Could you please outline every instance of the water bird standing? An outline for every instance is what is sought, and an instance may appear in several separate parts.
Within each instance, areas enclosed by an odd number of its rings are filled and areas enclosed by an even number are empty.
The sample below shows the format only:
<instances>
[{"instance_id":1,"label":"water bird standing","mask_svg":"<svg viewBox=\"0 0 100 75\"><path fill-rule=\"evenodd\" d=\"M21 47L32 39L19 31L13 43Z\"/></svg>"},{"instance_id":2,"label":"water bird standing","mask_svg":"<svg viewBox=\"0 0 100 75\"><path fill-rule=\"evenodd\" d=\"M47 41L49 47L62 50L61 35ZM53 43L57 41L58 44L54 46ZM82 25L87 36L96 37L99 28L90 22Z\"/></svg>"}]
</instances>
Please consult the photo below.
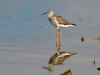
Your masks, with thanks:
<instances>
[{"instance_id":1,"label":"water bird standing","mask_svg":"<svg viewBox=\"0 0 100 75\"><path fill-rule=\"evenodd\" d=\"M59 33L61 37L61 34L59 28L65 28L71 26L73 27L77 25L76 24L66 21L62 16L56 15L54 13L52 9L49 9L48 11L40 15L48 14L48 19L51 24L57 28L56 33L56 41L59 39L57 38L58 36ZM61 40L60 39L60 41L61 41ZM58 50L59 50L59 49L58 48Z\"/></svg>"}]
</instances>

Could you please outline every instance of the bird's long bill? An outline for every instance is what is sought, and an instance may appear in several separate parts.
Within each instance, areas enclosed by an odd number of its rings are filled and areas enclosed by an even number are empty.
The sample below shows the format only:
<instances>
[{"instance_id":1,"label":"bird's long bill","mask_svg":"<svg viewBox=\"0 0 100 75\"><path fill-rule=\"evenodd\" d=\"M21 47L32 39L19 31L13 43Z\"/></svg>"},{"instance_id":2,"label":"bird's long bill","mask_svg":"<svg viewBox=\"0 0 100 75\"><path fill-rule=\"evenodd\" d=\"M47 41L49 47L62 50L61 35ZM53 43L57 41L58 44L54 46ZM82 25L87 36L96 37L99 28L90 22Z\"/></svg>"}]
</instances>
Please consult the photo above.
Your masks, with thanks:
<instances>
[{"instance_id":1,"label":"bird's long bill","mask_svg":"<svg viewBox=\"0 0 100 75\"><path fill-rule=\"evenodd\" d=\"M54 69L53 65L52 67L46 67L42 66L43 69L48 69L46 70L53 71Z\"/></svg>"},{"instance_id":2,"label":"bird's long bill","mask_svg":"<svg viewBox=\"0 0 100 75\"><path fill-rule=\"evenodd\" d=\"M46 70L53 71L48 67L46 67L42 66L43 69L48 69Z\"/></svg>"},{"instance_id":3,"label":"bird's long bill","mask_svg":"<svg viewBox=\"0 0 100 75\"><path fill-rule=\"evenodd\" d=\"M47 12L44 13L40 15L48 14L47 13Z\"/></svg>"},{"instance_id":4,"label":"bird's long bill","mask_svg":"<svg viewBox=\"0 0 100 75\"><path fill-rule=\"evenodd\" d=\"M43 69L48 69L50 67L46 67L42 66Z\"/></svg>"}]
</instances>

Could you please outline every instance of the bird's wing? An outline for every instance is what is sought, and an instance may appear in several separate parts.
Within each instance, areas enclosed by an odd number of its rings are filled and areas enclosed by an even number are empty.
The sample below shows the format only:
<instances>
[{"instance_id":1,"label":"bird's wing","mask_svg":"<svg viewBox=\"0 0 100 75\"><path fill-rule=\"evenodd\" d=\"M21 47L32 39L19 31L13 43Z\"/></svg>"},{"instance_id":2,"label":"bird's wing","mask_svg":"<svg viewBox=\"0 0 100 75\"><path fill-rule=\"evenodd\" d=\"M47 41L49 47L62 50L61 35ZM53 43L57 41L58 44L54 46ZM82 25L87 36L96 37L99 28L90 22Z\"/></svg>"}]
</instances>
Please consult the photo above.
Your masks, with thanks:
<instances>
[{"instance_id":1,"label":"bird's wing","mask_svg":"<svg viewBox=\"0 0 100 75\"><path fill-rule=\"evenodd\" d=\"M59 24L69 25L73 23L71 23L65 20L62 16L56 15L53 16L56 17L56 21L57 20Z\"/></svg>"},{"instance_id":2,"label":"bird's wing","mask_svg":"<svg viewBox=\"0 0 100 75\"><path fill-rule=\"evenodd\" d=\"M62 64L66 59L70 57L69 55L62 57L61 58L60 56L57 62L57 64Z\"/></svg>"}]
</instances>

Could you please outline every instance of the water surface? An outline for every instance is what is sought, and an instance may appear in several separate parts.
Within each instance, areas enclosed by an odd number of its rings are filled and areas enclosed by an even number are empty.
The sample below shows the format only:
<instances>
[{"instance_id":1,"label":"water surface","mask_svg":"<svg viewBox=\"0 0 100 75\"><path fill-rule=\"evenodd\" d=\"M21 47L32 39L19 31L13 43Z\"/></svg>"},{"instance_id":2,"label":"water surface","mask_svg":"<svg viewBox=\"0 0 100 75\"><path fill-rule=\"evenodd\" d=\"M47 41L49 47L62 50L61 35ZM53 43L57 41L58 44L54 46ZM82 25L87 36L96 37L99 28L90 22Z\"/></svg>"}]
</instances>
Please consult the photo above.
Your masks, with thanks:
<instances>
[{"instance_id":1,"label":"water surface","mask_svg":"<svg viewBox=\"0 0 100 75\"><path fill-rule=\"evenodd\" d=\"M11 0L7 1L5 0L1 0L0 3L0 75L59 75L69 69L71 69L73 73L73 75L96 75L100 74L97 68L100 67L100 58L99 60L100 54L99 55L100 51L99 52L100 46L100 41L94 40L92 39L99 37L100 35L100 0L72 0L54 0L56 1L50 0L51 1L45 0L41 0L43 1L37 0ZM77 54L71 57L65 61L63 65L61 65L55 66L55 70L51 73L48 71L44 69L42 69L42 66L47 66L48 64L49 58L56 52L55 41L55 34L56 28L53 27L49 22L47 18L47 15L42 16L41 14L48 10L50 8L54 10L54 13L61 15L66 19L71 22L75 23L77 25L76 27L72 27L61 29L63 40L61 51L76 52ZM82 44L81 40L81 36L85 38L85 40ZM95 66L93 65L93 61L95 58L96 62Z\"/></svg>"}]
</instances>

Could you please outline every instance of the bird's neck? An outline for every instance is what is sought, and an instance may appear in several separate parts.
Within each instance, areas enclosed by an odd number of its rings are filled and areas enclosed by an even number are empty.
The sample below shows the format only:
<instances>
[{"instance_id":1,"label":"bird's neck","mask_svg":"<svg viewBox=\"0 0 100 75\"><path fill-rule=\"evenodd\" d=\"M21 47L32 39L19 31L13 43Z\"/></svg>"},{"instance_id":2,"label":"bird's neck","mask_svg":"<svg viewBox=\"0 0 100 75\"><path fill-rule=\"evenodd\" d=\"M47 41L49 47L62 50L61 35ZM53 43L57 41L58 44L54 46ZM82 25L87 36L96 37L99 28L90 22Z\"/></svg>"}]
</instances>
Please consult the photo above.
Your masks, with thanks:
<instances>
[{"instance_id":1,"label":"bird's neck","mask_svg":"<svg viewBox=\"0 0 100 75\"><path fill-rule=\"evenodd\" d=\"M52 17L54 15L53 12L49 14L48 17Z\"/></svg>"}]
</instances>

